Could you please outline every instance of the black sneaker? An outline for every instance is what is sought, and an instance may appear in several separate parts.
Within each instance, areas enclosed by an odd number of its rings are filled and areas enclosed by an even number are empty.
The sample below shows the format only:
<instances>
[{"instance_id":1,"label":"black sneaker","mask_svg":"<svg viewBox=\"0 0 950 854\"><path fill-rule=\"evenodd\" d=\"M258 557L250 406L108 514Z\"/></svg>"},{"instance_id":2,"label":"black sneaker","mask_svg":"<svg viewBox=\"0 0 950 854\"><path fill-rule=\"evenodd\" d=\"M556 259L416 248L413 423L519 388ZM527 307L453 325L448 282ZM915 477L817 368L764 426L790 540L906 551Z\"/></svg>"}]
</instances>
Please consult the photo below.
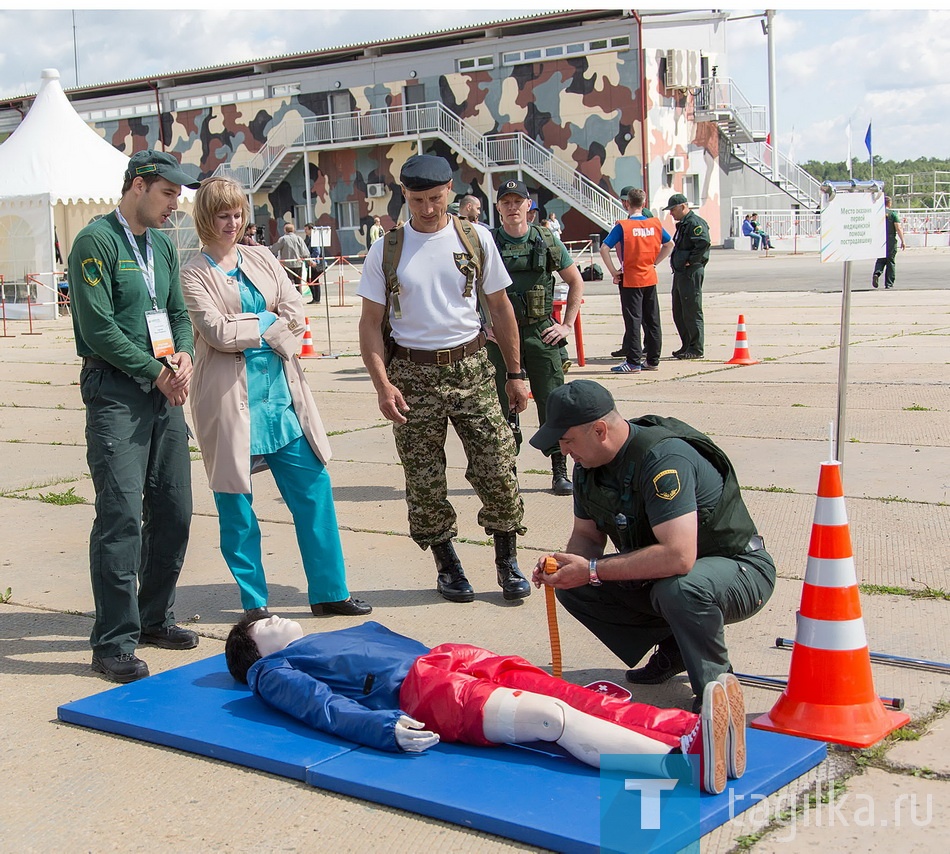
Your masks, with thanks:
<instances>
[{"instance_id":1,"label":"black sneaker","mask_svg":"<svg viewBox=\"0 0 950 854\"><path fill-rule=\"evenodd\" d=\"M252 621L256 621L261 619L265 619L271 616L270 612L266 606L258 607L244 610L245 619L246 618Z\"/></svg>"},{"instance_id":2,"label":"black sneaker","mask_svg":"<svg viewBox=\"0 0 950 854\"><path fill-rule=\"evenodd\" d=\"M91 670L105 675L109 680L119 683L129 683L150 676L147 664L132 653L121 653L116 656L98 656L93 654L91 665Z\"/></svg>"},{"instance_id":3,"label":"black sneaker","mask_svg":"<svg viewBox=\"0 0 950 854\"><path fill-rule=\"evenodd\" d=\"M881 274L881 271L876 271L873 275L872 281L872 285L875 289L879 287L879 282Z\"/></svg>"},{"instance_id":4,"label":"black sneaker","mask_svg":"<svg viewBox=\"0 0 950 854\"><path fill-rule=\"evenodd\" d=\"M139 645L151 645L166 649L172 649L181 650L194 648L198 645L199 639L196 632L182 628L176 625L170 626L148 631L141 631Z\"/></svg>"},{"instance_id":5,"label":"black sneaker","mask_svg":"<svg viewBox=\"0 0 950 854\"><path fill-rule=\"evenodd\" d=\"M622 347L619 349L611 352L611 356L617 358L626 356L626 351Z\"/></svg>"},{"instance_id":6,"label":"black sneaker","mask_svg":"<svg viewBox=\"0 0 950 854\"><path fill-rule=\"evenodd\" d=\"M655 652L644 667L628 670L626 674L626 681L636 684L660 684L681 673L685 672L686 668L679 649L674 638L670 637L658 644Z\"/></svg>"}]
</instances>

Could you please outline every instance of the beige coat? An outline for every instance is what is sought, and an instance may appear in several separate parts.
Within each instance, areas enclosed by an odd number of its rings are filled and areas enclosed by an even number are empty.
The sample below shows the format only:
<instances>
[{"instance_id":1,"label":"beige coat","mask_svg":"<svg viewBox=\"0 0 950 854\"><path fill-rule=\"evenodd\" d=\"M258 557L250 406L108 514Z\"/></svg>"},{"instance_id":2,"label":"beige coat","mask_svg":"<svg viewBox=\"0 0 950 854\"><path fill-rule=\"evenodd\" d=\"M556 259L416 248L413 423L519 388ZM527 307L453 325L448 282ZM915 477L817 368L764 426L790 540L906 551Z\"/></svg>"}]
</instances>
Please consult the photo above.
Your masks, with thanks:
<instances>
[{"instance_id":1,"label":"beige coat","mask_svg":"<svg viewBox=\"0 0 950 854\"><path fill-rule=\"evenodd\" d=\"M251 493L250 418L244 349L261 347L258 315L242 312L239 290L199 252L181 269L181 283L186 304L195 330L195 368L189 398L197 437L212 491L244 494ZM262 337L281 358L298 420L311 447L324 464L331 458L329 443L311 391L303 374L298 355L304 330L304 312L301 297L267 247L241 246L242 269L265 299L267 309L279 317Z\"/></svg>"}]
</instances>

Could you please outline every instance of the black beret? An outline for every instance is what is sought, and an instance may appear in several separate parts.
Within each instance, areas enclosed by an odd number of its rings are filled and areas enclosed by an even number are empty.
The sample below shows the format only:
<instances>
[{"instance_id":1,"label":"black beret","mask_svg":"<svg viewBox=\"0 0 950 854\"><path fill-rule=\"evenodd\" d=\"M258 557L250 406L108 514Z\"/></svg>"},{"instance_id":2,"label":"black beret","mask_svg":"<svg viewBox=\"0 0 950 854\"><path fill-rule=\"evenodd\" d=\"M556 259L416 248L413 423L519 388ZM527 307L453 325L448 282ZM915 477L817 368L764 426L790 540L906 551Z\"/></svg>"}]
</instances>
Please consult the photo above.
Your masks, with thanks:
<instances>
[{"instance_id":1,"label":"black beret","mask_svg":"<svg viewBox=\"0 0 950 854\"><path fill-rule=\"evenodd\" d=\"M405 161L400 174L400 181L408 190L423 191L452 182L453 176L449 162L440 156L424 155L413 155Z\"/></svg>"}]
</instances>

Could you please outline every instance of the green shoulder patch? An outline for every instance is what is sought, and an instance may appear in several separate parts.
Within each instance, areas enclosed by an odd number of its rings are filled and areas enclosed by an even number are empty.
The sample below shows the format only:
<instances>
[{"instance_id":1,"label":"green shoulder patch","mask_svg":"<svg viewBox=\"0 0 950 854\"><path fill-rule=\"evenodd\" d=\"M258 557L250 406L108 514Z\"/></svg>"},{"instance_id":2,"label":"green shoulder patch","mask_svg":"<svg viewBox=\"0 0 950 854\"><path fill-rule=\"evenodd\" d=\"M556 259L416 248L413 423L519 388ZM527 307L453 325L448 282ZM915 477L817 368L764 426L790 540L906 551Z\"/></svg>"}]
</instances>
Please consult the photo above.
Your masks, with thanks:
<instances>
[{"instance_id":1,"label":"green shoulder patch","mask_svg":"<svg viewBox=\"0 0 950 854\"><path fill-rule=\"evenodd\" d=\"M703 232L703 226L699 225L694 228L694 234L697 235L701 235Z\"/></svg>"},{"instance_id":2,"label":"green shoulder patch","mask_svg":"<svg viewBox=\"0 0 950 854\"><path fill-rule=\"evenodd\" d=\"M83 260L81 266L83 278L86 283L91 286L95 286L102 282L102 271L103 263L101 259L95 258L88 258Z\"/></svg>"}]
</instances>

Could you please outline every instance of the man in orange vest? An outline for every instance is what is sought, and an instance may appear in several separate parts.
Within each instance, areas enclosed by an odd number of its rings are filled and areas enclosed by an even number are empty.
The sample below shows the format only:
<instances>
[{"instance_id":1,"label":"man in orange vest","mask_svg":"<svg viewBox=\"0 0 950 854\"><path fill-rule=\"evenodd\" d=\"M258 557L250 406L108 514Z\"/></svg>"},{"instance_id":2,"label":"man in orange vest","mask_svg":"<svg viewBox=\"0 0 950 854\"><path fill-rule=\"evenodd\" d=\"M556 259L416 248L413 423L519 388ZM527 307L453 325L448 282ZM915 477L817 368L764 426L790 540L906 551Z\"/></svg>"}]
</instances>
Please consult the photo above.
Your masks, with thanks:
<instances>
[{"instance_id":1,"label":"man in orange vest","mask_svg":"<svg viewBox=\"0 0 950 854\"><path fill-rule=\"evenodd\" d=\"M628 219L618 221L601 245L600 254L615 283L620 285L621 305L625 328L623 347L626 359L610 371L620 373L636 373L658 370L662 341L659 305L656 290L658 279L656 266L671 254L673 247L672 239L655 217L644 215L645 194L642 189L632 188L627 193ZM621 270L617 269L611 256L615 246Z\"/></svg>"}]
</instances>

